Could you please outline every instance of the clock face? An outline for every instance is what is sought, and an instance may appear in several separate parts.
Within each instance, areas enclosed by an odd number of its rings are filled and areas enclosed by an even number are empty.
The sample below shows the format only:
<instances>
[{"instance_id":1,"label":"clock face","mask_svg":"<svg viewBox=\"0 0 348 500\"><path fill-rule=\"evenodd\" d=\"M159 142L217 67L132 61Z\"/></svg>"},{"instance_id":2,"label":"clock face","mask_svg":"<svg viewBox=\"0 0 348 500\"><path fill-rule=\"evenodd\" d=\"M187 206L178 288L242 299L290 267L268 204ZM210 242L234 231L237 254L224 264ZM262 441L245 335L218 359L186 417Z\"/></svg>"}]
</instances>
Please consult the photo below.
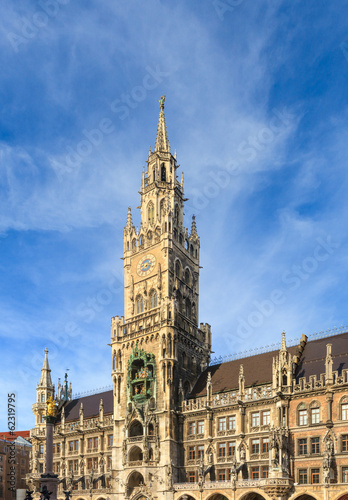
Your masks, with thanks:
<instances>
[{"instance_id":1,"label":"clock face","mask_svg":"<svg viewBox=\"0 0 348 500\"><path fill-rule=\"evenodd\" d=\"M155 258L152 254L148 254L140 260L137 266L137 272L139 276L145 276L151 273L154 268L156 262Z\"/></svg>"}]
</instances>

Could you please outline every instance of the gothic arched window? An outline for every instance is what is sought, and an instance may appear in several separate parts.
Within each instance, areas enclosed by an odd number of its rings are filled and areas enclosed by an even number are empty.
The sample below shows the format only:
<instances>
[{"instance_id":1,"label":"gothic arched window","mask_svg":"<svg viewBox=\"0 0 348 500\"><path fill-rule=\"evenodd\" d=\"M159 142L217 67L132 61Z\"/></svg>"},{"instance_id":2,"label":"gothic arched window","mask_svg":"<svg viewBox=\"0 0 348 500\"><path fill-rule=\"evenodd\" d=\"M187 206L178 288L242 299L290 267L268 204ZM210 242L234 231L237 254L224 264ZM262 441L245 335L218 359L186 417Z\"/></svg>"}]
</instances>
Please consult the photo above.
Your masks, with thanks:
<instances>
[{"instance_id":1,"label":"gothic arched window","mask_svg":"<svg viewBox=\"0 0 348 500\"><path fill-rule=\"evenodd\" d=\"M164 164L165 163L162 163L161 168L161 181L166 181L166 168Z\"/></svg>"},{"instance_id":2,"label":"gothic arched window","mask_svg":"<svg viewBox=\"0 0 348 500\"><path fill-rule=\"evenodd\" d=\"M181 279L181 265L179 260L176 260L175 265L175 277L179 279Z\"/></svg>"},{"instance_id":3,"label":"gothic arched window","mask_svg":"<svg viewBox=\"0 0 348 500\"><path fill-rule=\"evenodd\" d=\"M144 309L143 297L142 296L138 296L136 300L137 308L137 314L143 313Z\"/></svg>"},{"instance_id":4,"label":"gothic arched window","mask_svg":"<svg viewBox=\"0 0 348 500\"><path fill-rule=\"evenodd\" d=\"M148 204L147 208L148 214L148 222L152 224L154 223L154 206L152 202L150 201Z\"/></svg>"},{"instance_id":5,"label":"gothic arched window","mask_svg":"<svg viewBox=\"0 0 348 500\"><path fill-rule=\"evenodd\" d=\"M150 305L151 309L157 307L157 292L154 290L153 290L150 295Z\"/></svg>"},{"instance_id":6,"label":"gothic arched window","mask_svg":"<svg viewBox=\"0 0 348 500\"><path fill-rule=\"evenodd\" d=\"M188 268L186 268L185 273L185 283L189 286L191 282L191 277L190 272Z\"/></svg>"}]
</instances>

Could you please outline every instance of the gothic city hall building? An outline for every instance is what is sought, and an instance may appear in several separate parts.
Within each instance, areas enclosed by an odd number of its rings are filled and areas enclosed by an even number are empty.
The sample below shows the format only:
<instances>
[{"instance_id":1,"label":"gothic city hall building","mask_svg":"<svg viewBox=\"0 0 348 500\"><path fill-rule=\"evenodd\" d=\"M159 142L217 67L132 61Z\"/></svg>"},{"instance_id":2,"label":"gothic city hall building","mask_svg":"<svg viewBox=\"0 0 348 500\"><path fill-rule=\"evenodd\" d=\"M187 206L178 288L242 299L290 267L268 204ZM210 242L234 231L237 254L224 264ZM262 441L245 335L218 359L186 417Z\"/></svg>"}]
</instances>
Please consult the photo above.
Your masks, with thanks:
<instances>
[{"instance_id":1,"label":"gothic city hall building","mask_svg":"<svg viewBox=\"0 0 348 500\"><path fill-rule=\"evenodd\" d=\"M31 430L32 454L28 485L39 498L39 477L45 470L47 400L56 400L56 416L53 428L53 471L58 477L58 500L64 500L64 491L71 490L73 500L348 500L348 332L339 332L309 340L304 334L295 346L287 347L285 332L279 336L279 349L225 362L211 363L211 326L207 323L199 323L200 240L194 216L189 229L184 226L184 179L177 176L177 157L171 151L164 114L164 98L161 98L157 135L154 149L149 151L146 168L139 177L141 222L140 229L135 228L129 207L124 233L124 314L111 319L110 362L113 390L74 399L67 377L54 388L46 350L33 409L36 426Z\"/></svg>"}]
</instances>

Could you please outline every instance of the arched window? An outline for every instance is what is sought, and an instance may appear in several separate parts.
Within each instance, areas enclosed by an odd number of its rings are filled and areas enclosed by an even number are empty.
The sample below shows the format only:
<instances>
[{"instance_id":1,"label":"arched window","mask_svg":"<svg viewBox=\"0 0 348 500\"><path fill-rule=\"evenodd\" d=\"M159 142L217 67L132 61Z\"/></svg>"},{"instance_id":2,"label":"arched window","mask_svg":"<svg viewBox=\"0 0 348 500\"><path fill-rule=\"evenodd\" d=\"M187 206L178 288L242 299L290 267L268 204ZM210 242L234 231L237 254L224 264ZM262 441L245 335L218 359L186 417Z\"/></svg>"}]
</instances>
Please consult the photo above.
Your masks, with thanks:
<instances>
[{"instance_id":1,"label":"arched window","mask_svg":"<svg viewBox=\"0 0 348 500\"><path fill-rule=\"evenodd\" d=\"M45 396L43 392L41 395L41 402L45 402Z\"/></svg>"},{"instance_id":2,"label":"arched window","mask_svg":"<svg viewBox=\"0 0 348 500\"><path fill-rule=\"evenodd\" d=\"M140 238L140 242L138 243L140 243L140 247L142 247L144 244L144 238L141 234Z\"/></svg>"},{"instance_id":3,"label":"arched window","mask_svg":"<svg viewBox=\"0 0 348 500\"><path fill-rule=\"evenodd\" d=\"M182 244L183 244L183 238L181 233L179 236L179 243Z\"/></svg>"},{"instance_id":4,"label":"arched window","mask_svg":"<svg viewBox=\"0 0 348 500\"><path fill-rule=\"evenodd\" d=\"M174 239L177 240L178 238L178 233L176 228L174 228L173 235L174 235Z\"/></svg>"},{"instance_id":5,"label":"arched window","mask_svg":"<svg viewBox=\"0 0 348 500\"><path fill-rule=\"evenodd\" d=\"M161 181L166 181L166 168L164 164L165 163L162 163L161 168Z\"/></svg>"},{"instance_id":6,"label":"arched window","mask_svg":"<svg viewBox=\"0 0 348 500\"><path fill-rule=\"evenodd\" d=\"M189 299L187 298L185 302L185 314L188 319L191 319L191 303Z\"/></svg>"},{"instance_id":7,"label":"arched window","mask_svg":"<svg viewBox=\"0 0 348 500\"><path fill-rule=\"evenodd\" d=\"M150 231L148 231L147 236L147 238L149 241L152 240L152 232Z\"/></svg>"},{"instance_id":8,"label":"arched window","mask_svg":"<svg viewBox=\"0 0 348 500\"><path fill-rule=\"evenodd\" d=\"M143 460L143 454L140 448L136 446L135 446L130 450L129 455L129 461L132 462L138 462Z\"/></svg>"},{"instance_id":9,"label":"arched window","mask_svg":"<svg viewBox=\"0 0 348 500\"><path fill-rule=\"evenodd\" d=\"M154 308L157 307L157 292L154 290L153 290L150 295L151 310L152 309Z\"/></svg>"},{"instance_id":10,"label":"arched window","mask_svg":"<svg viewBox=\"0 0 348 500\"><path fill-rule=\"evenodd\" d=\"M188 268L186 268L185 273L185 282L189 287L191 282L191 277L190 272Z\"/></svg>"},{"instance_id":11,"label":"arched window","mask_svg":"<svg viewBox=\"0 0 348 500\"><path fill-rule=\"evenodd\" d=\"M142 296L138 296L136 300L137 308L137 314L143 313L144 309L143 297Z\"/></svg>"},{"instance_id":12,"label":"arched window","mask_svg":"<svg viewBox=\"0 0 348 500\"><path fill-rule=\"evenodd\" d=\"M136 420L134 420L131 424L130 428L129 429L129 436L131 437L142 436L143 434L143 427L140 421Z\"/></svg>"},{"instance_id":13,"label":"arched window","mask_svg":"<svg viewBox=\"0 0 348 500\"><path fill-rule=\"evenodd\" d=\"M190 248L190 253L193 257L194 251L193 246L191 243Z\"/></svg>"},{"instance_id":14,"label":"arched window","mask_svg":"<svg viewBox=\"0 0 348 500\"><path fill-rule=\"evenodd\" d=\"M154 206L152 202L150 201L148 204L147 208L148 216L148 222L151 224L155 223L154 222Z\"/></svg>"},{"instance_id":15,"label":"arched window","mask_svg":"<svg viewBox=\"0 0 348 500\"><path fill-rule=\"evenodd\" d=\"M137 242L135 238L132 240L132 249L136 249L137 247Z\"/></svg>"},{"instance_id":16,"label":"arched window","mask_svg":"<svg viewBox=\"0 0 348 500\"><path fill-rule=\"evenodd\" d=\"M343 397L340 404L341 408L340 407L340 412L341 420L343 420L347 421L348 419L348 397Z\"/></svg>"},{"instance_id":17,"label":"arched window","mask_svg":"<svg viewBox=\"0 0 348 500\"><path fill-rule=\"evenodd\" d=\"M303 426L308 424L308 414L307 409L304 403L301 403L298 407L298 425Z\"/></svg>"},{"instance_id":18,"label":"arched window","mask_svg":"<svg viewBox=\"0 0 348 500\"><path fill-rule=\"evenodd\" d=\"M317 401L313 401L310 405L310 420L311 424L319 424L320 422L320 403Z\"/></svg>"},{"instance_id":19,"label":"arched window","mask_svg":"<svg viewBox=\"0 0 348 500\"><path fill-rule=\"evenodd\" d=\"M188 240L185 240L185 248L188 252L189 248L189 244Z\"/></svg>"},{"instance_id":20,"label":"arched window","mask_svg":"<svg viewBox=\"0 0 348 500\"><path fill-rule=\"evenodd\" d=\"M176 260L175 265L175 277L179 279L181 279L181 265L179 260Z\"/></svg>"},{"instance_id":21,"label":"arched window","mask_svg":"<svg viewBox=\"0 0 348 500\"><path fill-rule=\"evenodd\" d=\"M148 427L148 435L150 436L154 436L154 427L152 423L150 423Z\"/></svg>"},{"instance_id":22,"label":"arched window","mask_svg":"<svg viewBox=\"0 0 348 500\"><path fill-rule=\"evenodd\" d=\"M185 352L185 350L182 354L182 366L185 368L187 368L187 356Z\"/></svg>"}]
</instances>

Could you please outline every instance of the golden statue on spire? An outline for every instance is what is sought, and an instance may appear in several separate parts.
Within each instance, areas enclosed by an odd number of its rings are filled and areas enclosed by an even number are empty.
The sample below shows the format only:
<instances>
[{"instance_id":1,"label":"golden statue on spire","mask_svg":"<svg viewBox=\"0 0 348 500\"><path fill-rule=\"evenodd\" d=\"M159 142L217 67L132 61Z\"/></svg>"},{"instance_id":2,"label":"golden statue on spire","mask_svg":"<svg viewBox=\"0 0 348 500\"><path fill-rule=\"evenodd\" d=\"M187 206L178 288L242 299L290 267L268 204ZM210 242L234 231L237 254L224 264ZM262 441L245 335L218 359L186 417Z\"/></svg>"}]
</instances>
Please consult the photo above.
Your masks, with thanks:
<instances>
[{"instance_id":1,"label":"golden statue on spire","mask_svg":"<svg viewBox=\"0 0 348 500\"><path fill-rule=\"evenodd\" d=\"M54 400L52 395L48 398L47 403L47 416L53 417L56 416L56 404Z\"/></svg>"},{"instance_id":2,"label":"golden statue on spire","mask_svg":"<svg viewBox=\"0 0 348 500\"><path fill-rule=\"evenodd\" d=\"M159 99L160 106L160 108L163 112L164 107L165 99L166 96L161 96L160 101Z\"/></svg>"}]
</instances>

